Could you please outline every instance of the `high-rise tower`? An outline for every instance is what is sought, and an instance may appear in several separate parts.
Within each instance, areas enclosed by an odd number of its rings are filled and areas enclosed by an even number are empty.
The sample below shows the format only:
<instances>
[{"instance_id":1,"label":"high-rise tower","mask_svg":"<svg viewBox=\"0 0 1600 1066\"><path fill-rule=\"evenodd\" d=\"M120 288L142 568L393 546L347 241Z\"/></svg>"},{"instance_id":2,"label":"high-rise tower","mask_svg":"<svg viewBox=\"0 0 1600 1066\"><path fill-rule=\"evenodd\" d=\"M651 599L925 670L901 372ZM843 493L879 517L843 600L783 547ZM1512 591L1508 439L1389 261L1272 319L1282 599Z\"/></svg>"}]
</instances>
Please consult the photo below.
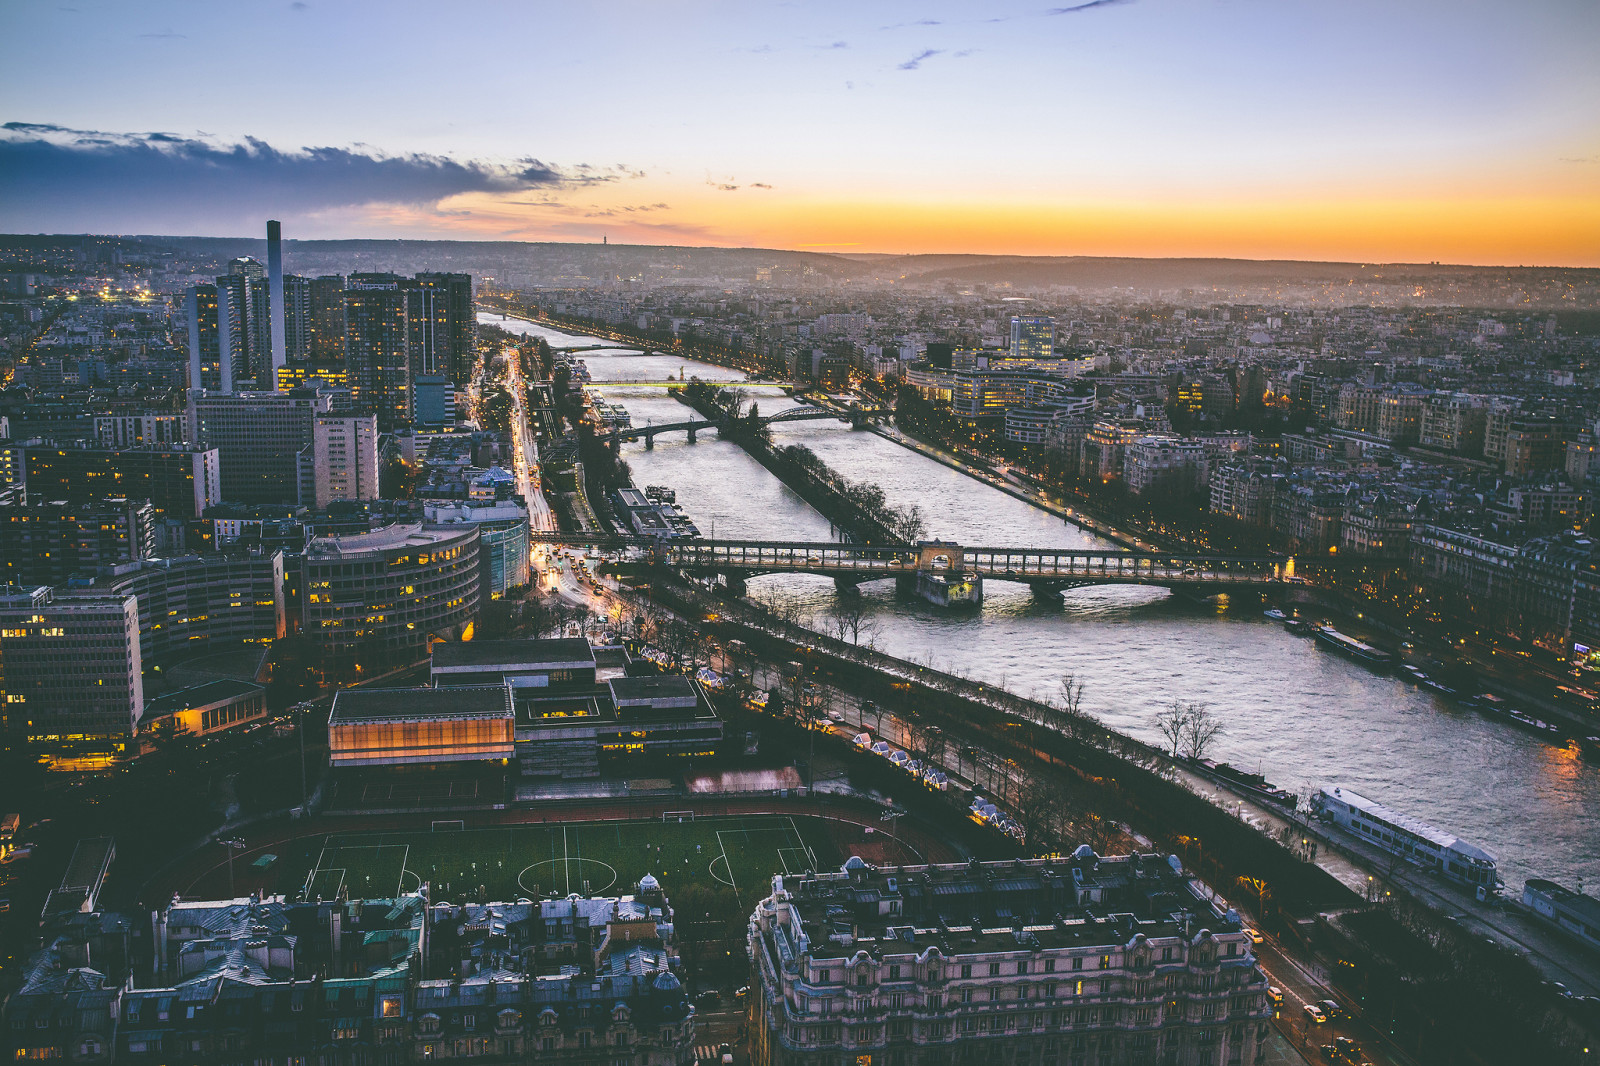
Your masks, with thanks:
<instances>
[{"instance_id":1,"label":"high-rise tower","mask_svg":"<svg viewBox=\"0 0 1600 1066\"><path fill-rule=\"evenodd\" d=\"M276 220L267 220L267 270L269 289L270 338L270 358L267 362L267 381L258 381L258 388L277 390L277 371L285 365L287 346L286 339L283 271L280 222Z\"/></svg>"}]
</instances>

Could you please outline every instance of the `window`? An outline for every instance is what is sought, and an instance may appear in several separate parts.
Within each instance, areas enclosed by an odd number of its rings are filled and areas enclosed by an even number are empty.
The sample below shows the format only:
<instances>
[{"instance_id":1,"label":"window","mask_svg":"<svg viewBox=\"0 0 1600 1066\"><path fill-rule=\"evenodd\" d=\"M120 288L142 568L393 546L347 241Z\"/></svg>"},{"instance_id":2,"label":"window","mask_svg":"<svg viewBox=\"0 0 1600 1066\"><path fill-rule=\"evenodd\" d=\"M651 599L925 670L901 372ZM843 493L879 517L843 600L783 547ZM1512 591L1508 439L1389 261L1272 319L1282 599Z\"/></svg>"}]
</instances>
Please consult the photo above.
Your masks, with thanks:
<instances>
[{"instance_id":1,"label":"window","mask_svg":"<svg viewBox=\"0 0 1600 1066\"><path fill-rule=\"evenodd\" d=\"M963 978L970 978L972 975L972 966L969 964L963 964L960 969L960 976Z\"/></svg>"},{"instance_id":2,"label":"window","mask_svg":"<svg viewBox=\"0 0 1600 1066\"><path fill-rule=\"evenodd\" d=\"M991 962L989 965L989 976L998 976L1000 973L1000 963L996 962Z\"/></svg>"},{"instance_id":3,"label":"window","mask_svg":"<svg viewBox=\"0 0 1600 1066\"><path fill-rule=\"evenodd\" d=\"M1111 968L1111 955L1107 954L1100 955L1099 969L1104 970Z\"/></svg>"},{"instance_id":4,"label":"window","mask_svg":"<svg viewBox=\"0 0 1600 1066\"><path fill-rule=\"evenodd\" d=\"M898 965L891 965L889 968L889 980L894 981L900 980L901 976L901 967Z\"/></svg>"},{"instance_id":5,"label":"window","mask_svg":"<svg viewBox=\"0 0 1600 1066\"><path fill-rule=\"evenodd\" d=\"M1072 958L1072 969L1076 971L1083 969L1083 958L1080 956Z\"/></svg>"},{"instance_id":6,"label":"window","mask_svg":"<svg viewBox=\"0 0 1600 1066\"><path fill-rule=\"evenodd\" d=\"M867 987L870 982L870 978L868 974L864 972L857 974L856 981L857 987Z\"/></svg>"},{"instance_id":7,"label":"window","mask_svg":"<svg viewBox=\"0 0 1600 1066\"><path fill-rule=\"evenodd\" d=\"M1056 962L1055 958L1045 959L1045 973L1053 973L1056 969Z\"/></svg>"},{"instance_id":8,"label":"window","mask_svg":"<svg viewBox=\"0 0 1600 1066\"><path fill-rule=\"evenodd\" d=\"M1023 960L1019 960L1016 965L1016 974L1025 974L1029 972L1029 961L1025 959Z\"/></svg>"},{"instance_id":9,"label":"window","mask_svg":"<svg viewBox=\"0 0 1600 1066\"><path fill-rule=\"evenodd\" d=\"M831 971L827 969L822 969L817 972L817 983L825 984L831 982Z\"/></svg>"}]
</instances>

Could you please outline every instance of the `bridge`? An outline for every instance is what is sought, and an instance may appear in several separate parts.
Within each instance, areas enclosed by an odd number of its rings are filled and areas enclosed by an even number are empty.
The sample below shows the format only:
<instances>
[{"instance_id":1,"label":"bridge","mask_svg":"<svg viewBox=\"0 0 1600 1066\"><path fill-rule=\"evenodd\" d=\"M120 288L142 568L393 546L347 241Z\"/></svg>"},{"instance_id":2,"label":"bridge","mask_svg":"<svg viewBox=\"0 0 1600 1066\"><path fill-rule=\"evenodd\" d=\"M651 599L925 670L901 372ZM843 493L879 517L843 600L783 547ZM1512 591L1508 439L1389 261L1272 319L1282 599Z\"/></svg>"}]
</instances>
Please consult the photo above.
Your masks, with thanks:
<instances>
[{"instance_id":1,"label":"bridge","mask_svg":"<svg viewBox=\"0 0 1600 1066\"><path fill-rule=\"evenodd\" d=\"M688 382L675 379L609 379L598 381L586 381L582 383L586 389L609 389L615 387L647 387L677 389L683 388ZM736 387L787 387L793 383L787 381L756 379L717 382L714 384Z\"/></svg>"},{"instance_id":2,"label":"bridge","mask_svg":"<svg viewBox=\"0 0 1600 1066\"><path fill-rule=\"evenodd\" d=\"M1022 582L1044 596L1083 586L1125 584L1159 586L1206 596L1232 591L1260 591L1295 581L1293 558L1266 556L1222 556L1044 548L970 547L947 541L869 545L835 542L766 541L692 538L672 539L627 536L589 537L559 533L534 533L534 541L611 550L630 548L645 550L650 560L698 576L721 575L731 589L741 592L748 578L771 573L806 573L832 577L843 589L876 579L895 578L931 601L943 604L980 602L984 579Z\"/></svg>"},{"instance_id":3,"label":"bridge","mask_svg":"<svg viewBox=\"0 0 1600 1066\"><path fill-rule=\"evenodd\" d=\"M874 408L870 409L857 406L846 410L811 407L799 407L770 416L759 417L757 421L764 426L778 423L817 420L835 420L850 423L853 428L863 428L870 419L889 415L887 410ZM644 440L647 451L654 448L654 437L662 433L685 432L690 443L695 443L699 429L722 429L729 424L727 419L711 420L703 417L684 421L614 429L610 435L614 448L624 440Z\"/></svg>"}]
</instances>

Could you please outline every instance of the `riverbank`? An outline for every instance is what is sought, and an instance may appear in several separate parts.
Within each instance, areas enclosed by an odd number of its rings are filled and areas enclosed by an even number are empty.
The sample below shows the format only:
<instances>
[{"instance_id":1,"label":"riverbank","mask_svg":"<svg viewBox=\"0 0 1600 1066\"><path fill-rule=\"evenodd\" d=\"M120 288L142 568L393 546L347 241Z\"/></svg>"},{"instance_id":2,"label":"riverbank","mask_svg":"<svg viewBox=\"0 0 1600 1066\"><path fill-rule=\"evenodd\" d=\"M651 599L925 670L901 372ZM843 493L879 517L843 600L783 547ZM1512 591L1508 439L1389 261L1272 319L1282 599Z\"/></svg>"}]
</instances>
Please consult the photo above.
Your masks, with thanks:
<instances>
[{"instance_id":1,"label":"riverbank","mask_svg":"<svg viewBox=\"0 0 1600 1066\"><path fill-rule=\"evenodd\" d=\"M1131 550L1156 552L1162 549L1051 499L1043 493L1015 484L986 466L981 471L962 458L894 427L873 424L870 431L896 444L914 451L951 469L955 470L1017 499L1046 511L1095 536Z\"/></svg>"}]
</instances>

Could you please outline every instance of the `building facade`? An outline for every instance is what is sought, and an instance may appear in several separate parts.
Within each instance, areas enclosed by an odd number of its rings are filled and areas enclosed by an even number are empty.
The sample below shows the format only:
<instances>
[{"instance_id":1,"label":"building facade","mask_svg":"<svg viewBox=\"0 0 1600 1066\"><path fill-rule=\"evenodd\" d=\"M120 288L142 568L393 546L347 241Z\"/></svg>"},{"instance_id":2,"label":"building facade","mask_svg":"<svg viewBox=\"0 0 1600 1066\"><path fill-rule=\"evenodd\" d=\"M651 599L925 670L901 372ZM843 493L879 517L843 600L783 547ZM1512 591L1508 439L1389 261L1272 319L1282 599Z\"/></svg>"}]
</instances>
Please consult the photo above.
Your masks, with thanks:
<instances>
[{"instance_id":1,"label":"building facade","mask_svg":"<svg viewBox=\"0 0 1600 1066\"><path fill-rule=\"evenodd\" d=\"M900 1066L1030 1063L1065 1066L1210 1066L1262 1062L1271 1009L1266 983L1236 916L1218 913L1173 859L1147 855L1100 859L1083 847L1070 862L1031 860L876 869L854 857L837 873L774 878L773 890L752 915L749 946L755 971L750 1005L751 1059L756 1066L835 1066L842 1061Z\"/></svg>"},{"instance_id":2,"label":"building facade","mask_svg":"<svg viewBox=\"0 0 1600 1066\"><path fill-rule=\"evenodd\" d=\"M313 425L312 449L315 505L320 510L336 500L373 500L379 498L379 472L376 419L372 416L349 416L317 415Z\"/></svg>"},{"instance_id":3,"label":"building facade","mask_svg":"<svg viewBox=\"0 0 1600 1066\"><path fill-rule=\"evenodd\" d=\"M392 526L364 534L313 539L303 556L303 633L321 648L327 664L338 667L357 665L362 658L385 662L422 658L431 637L455 637L476 615L480 601L480 533L476 527L435 528L418 523Z\"/></svg>"},{"instance_id":4,"label":"building facade","mask_svg":"<svg viewBox=\"0 0 1600 1066\"><path fill-rule=\"evenodd\" d=\"M192 419L198 441L218 454L220 466L220 498L234 504L291 504L310 501L315 492L305 493L305 482L310 481L311 456L316 416L330 412L331 400L327 394L311 387L287 392L246 392L233 395L199 395L191 397Z\"/></svg>"},{"instance_id":5,"label":"building facade","mask_svg":"<svg viewBox=\"0 0 1600 1066\"><path fill-rule=\"evenodd\" d=\"M41 499L78 501L117 497L148 500L160 516L181 519L200 519L208 508L222 500L221 464L218 449L185 445L154 445L120 448L87 442L27 447L26 452L26 481L31 495Z\"/></svg>"},{"instance_id":6,"label":"building facade","mask_svg":"<svg viewBox=\"0 0 1600 1066\"><path fill-rule=\"evenodd\" d=\"M134 596L57 600L47 588L25 589L11 585L0 592L0 689L9 735L67 755L93 759L124 754L137 729L144 710L139 622Z\"/></svg>"}]
</instances>

